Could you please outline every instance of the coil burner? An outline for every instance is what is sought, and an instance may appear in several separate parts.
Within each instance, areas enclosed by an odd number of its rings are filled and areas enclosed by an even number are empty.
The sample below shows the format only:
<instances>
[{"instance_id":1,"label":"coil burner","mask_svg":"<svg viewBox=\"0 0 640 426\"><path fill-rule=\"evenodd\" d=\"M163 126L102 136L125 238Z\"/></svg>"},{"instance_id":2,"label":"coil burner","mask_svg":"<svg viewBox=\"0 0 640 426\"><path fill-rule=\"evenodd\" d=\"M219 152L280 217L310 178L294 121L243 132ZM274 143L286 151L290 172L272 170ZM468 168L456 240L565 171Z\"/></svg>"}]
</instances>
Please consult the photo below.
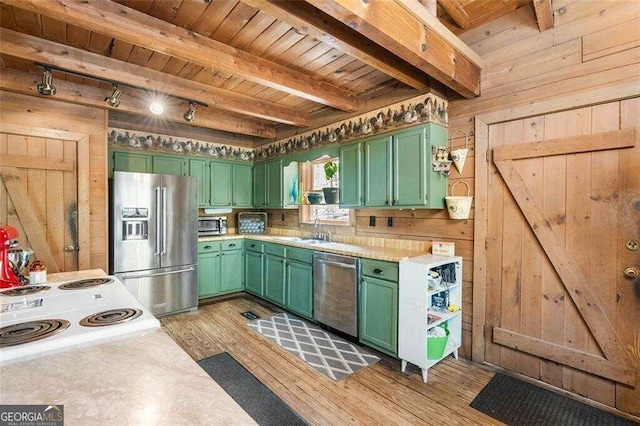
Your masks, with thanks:
<instances>
[{"instance_id":1,"label":"coil burner","mask_svg":"<svg viewBox=\"0 0 640 426\"><path fill-rule=\"evenodd\" d=\"M114 309L94 314L84 318L80 322L81 326L96 327L113 325L123 323L134 319L138 317L142 314L142 310L129 308L123 308L119 309Z\"/></svg>"},{"instance_id":2,"label":"coil burner","mask_svg":"<svg viewBox=\"0 0 640 426\"><path fill-rule=\"evenodd\" d=\"M49 290L52 288L50 286L38 285L31 285L29 286L15 287L8 290L0 291L0 295L13 297L14 296L24 296L33 294Z\"/></svg>"},{"instance_id":3,"label":"coil burner","mask_svg":"<svg viewBox=\"0 0 640 426\"><path fill-rule=\"evenodd\" d=\"M46 320L36 320L12 325L0 328L0 348L19 345L33 342L50 337L68 328L70 324L69 321L58 319L50 319Z\"/></svg>"},{"instance_id":4,"label":"coil burner","mask_svg":"<svg viewBox=\"0 0 640 426\"><path fill-rule=\"evenodd\" d=\"M89 288L106 284L112 283L114 279L106 278L92 278L94 279L89 279L74 281L60 285L58 288L62 290L72 290Z\"/></svg>"}]
</instances>

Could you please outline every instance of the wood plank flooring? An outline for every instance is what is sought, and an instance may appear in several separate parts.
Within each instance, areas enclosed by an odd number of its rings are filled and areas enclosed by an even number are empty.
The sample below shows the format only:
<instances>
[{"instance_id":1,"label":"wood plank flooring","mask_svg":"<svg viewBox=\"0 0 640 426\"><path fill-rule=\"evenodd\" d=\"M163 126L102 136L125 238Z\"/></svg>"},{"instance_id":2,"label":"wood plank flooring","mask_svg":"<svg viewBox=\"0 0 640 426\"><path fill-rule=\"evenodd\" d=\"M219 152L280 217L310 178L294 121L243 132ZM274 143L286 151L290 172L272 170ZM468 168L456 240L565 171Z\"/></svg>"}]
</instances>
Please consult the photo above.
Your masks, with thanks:
<instances>
[{"instance_id":1,"label":"wood plank flooring","mask_svg":"<svg viewBox=\"0 0 640 426\"><path fill-rule=\"evenodd\" d=\"M399 361L383 355L381 361L336 383L246 326L248 320L240 314L248 309L264 318L277 312L264 302L249 296L243 296L201 306L197 312L162 318L162 326L195 361L226 351L285 402L311 425L367 424L402 425L431 424L437 425L500 424L497 421L469 407L470 403L494 374L467 360L448 358L429 371L429 384L422 383L419 368L409 367L406 374L401 373Z\"/></svg>"}]
</instances>

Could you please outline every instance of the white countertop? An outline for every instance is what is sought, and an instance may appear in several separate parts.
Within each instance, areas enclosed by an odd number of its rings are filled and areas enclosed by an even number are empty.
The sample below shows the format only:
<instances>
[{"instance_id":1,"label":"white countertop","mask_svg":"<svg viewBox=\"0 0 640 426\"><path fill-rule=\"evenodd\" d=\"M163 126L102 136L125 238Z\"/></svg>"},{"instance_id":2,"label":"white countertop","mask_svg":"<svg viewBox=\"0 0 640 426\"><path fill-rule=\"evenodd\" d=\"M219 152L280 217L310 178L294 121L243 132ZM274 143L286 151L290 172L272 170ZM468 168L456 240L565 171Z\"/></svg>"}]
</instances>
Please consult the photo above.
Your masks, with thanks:
<instances>
[{"instance_id":1,"label":"white countertop","mask_svg":"<svg viewBox=\"0 0 640 426\"><path fill-rule=\"evenodd\" d=\"M33 404L64 405L65 425L83 425L87 424L114 425L215 424L256 424L249 415L163 331L153 331L109 341L70 348L45 354L40 357L0 366L0 404ZM49 281L61 281L106 275L101 269L74 273L50 274Z\"/></svg>"}]
</instances>

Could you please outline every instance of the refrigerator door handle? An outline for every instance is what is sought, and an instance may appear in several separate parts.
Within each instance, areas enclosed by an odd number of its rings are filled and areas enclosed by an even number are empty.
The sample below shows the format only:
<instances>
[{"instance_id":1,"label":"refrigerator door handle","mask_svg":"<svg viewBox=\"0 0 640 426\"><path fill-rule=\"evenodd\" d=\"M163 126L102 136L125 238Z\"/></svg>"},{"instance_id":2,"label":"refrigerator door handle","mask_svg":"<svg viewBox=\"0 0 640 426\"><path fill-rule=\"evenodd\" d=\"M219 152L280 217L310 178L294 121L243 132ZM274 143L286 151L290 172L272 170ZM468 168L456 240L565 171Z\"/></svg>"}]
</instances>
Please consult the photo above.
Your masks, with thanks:
<instances>
[{"instance_id":1,"label":"refrigerator door handle","mask_svg":"<svg viewBox=\"0 0 640 426\"><path fill-rule=\"evenodd\" d=\"M167 191L167 187L162 187L162 241L162 245L161 254L164 255L166 254L167 247Z\"/></svg>"},{"instance_id":2,"label":"refrigerator door handle","mask_svg":"<svg viewBox=\"0 0 640 426\"><path fill-rule=\"evenodd\" d=\"M161 189L158 187L155 188L155 193L156 213L157 219L155 222L155 227L156 235L155 242L154 255L161 255L161 232L162 232L160 219L159 215L161 210L160 205L161 207L161 197L160 193Z\"/></svg>"},{"instance_id":3,"label":"refrigerator door handle","mask_svg":"<svg viewBox=\"0 0 640 426\"><path fill-rule=\"evenodd\" d=\"M189 268L173 271L157 273L141 275L123 275L122 278L123 280L134 279L147 278L152 277L169 275L182 273L187 272L189 272L195 270L195 267L189 267Z\"/></svg>"}]
</instances>

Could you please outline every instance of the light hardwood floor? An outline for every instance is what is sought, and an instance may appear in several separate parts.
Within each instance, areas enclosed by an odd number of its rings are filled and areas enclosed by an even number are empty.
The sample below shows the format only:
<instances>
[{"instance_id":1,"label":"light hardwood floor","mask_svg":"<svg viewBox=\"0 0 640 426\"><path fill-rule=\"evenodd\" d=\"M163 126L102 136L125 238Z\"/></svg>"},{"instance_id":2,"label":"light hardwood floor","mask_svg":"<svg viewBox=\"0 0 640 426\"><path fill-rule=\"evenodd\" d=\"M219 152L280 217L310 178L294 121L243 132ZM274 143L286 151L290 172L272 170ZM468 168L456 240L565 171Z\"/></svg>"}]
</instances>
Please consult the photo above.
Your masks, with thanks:
<instances>
[{"instance_id":1,"label":"light hardwood floor","mask_svg":"<svg viewBox=\"0 0 640 426\"><path fill-rule=\"evenodd\" d=\"M406 425L426 424L443 425L498 424L495 420L469 407L471 401L494 374L468 361L448 358L429 371L429 383L423 384L418 368L407 368L407 374L400 373L400 361L382 355L381 361L337 382L321 374L305 363L247 327L248 320L240 314L248 309L263 317L273 314L274 310L263 302L250 296L244 296L201 306L197 312L180 314L161 319L163 327L192 358L197 360L226 351L285 402L311 425L363 424Z\"/></svg>"}]
</instances>

